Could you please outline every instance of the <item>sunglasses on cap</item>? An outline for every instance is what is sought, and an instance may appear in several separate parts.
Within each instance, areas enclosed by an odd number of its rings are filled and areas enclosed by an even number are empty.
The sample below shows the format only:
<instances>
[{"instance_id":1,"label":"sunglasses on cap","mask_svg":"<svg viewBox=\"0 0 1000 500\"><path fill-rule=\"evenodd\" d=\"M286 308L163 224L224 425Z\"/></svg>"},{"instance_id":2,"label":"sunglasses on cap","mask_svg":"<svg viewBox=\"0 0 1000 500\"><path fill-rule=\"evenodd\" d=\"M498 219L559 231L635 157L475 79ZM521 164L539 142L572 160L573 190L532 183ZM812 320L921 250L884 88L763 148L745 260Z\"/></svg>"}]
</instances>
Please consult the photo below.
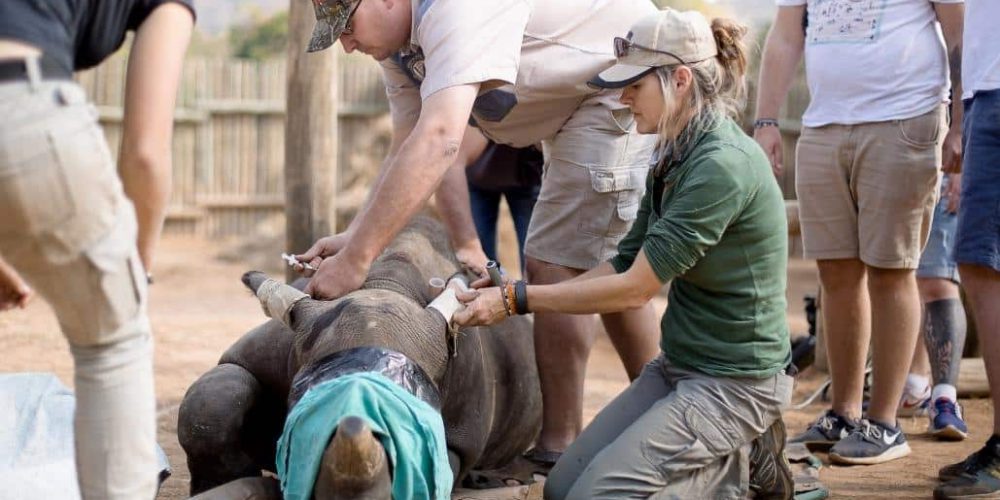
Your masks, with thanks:
<instances>
[{"instance_id":1,"label":"sunglasses on cap","mask_svg":"<svg viewBox=\"0 0 1000 500\"><path fill-rule=\"evenodd\" d=\"M619 60L629 55L633 50L639 50L667 55L672 57L677 60L680 64L686 64L688 63L678 56L670 52L655 49L636 44L628 39L620 37L614 37L614 47L615 55Z\"/></svg>"}]
</instances>

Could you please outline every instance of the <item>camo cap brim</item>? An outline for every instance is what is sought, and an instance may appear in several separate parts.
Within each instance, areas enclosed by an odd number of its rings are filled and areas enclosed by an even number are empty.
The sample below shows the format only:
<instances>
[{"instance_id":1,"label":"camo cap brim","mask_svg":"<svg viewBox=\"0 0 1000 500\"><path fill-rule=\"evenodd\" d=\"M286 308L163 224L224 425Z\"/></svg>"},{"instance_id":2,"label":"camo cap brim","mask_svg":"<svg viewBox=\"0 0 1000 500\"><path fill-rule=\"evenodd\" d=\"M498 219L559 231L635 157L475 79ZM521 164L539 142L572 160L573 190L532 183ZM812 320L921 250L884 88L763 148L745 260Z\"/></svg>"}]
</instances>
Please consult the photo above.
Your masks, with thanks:
<instances>
[{"instance_id":1,"label":"camo cap brim","mask_svg":"<svg viewBox=\"0 0 1000 500\"><path fill-rule=\"evenodd\" d=\"M317 21L307 52L314 52L326 49L334 44L346 27L355 7L361 0L313 0L314 8Z\"/></svg>"}]
</instances>

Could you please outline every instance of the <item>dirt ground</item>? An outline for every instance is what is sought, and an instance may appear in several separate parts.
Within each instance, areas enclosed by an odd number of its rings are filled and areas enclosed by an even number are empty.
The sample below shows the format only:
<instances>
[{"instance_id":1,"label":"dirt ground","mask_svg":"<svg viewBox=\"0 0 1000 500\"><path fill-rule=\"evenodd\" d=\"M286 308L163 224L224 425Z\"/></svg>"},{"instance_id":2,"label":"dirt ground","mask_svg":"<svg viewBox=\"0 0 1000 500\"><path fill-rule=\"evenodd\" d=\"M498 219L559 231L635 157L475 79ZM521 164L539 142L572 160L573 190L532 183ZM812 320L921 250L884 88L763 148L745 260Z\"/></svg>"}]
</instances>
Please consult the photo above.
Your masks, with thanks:
<instances>
[{"instance_id":1,"label":"dirt ground","mask_svg":"<svg viewBox=\"0 0 1000 500\"><path fill-rule=\"evenodd\" d=\"M184 455L176 441L176 409L187 387L201 374L215 364L220 354L247 330L265 320L257 301L243 287L238 278L250 265L216 256L235 251L199 240L173 237L163 241L156 269L157 282L151 289L150 313L156 340L156 388L159 413L159 440L170 460L175 474L163 484L160 500L187 498L188 476ZM991 407L989 400L963 401L971 432L970 440L958 443L939 443L922 436L927 419L906 419L902 422L914 451L909 457L883 465L866 467L824 467L820 476L835 498L930 498L938 466L955 461L980 447L989 434ZM0 314L0 372L53 372L65 383L72 387L72 359L49 308L39 299L26 310ZM627 384L626 376L608 339L601 335L589 360L586 390L585 417L588 421ZM806 332L806 322L801 308L803 295L816 290L815 268L810 262L792 260L789 271L789 320L792 333ZM821 411L824 403L818 402L802 411L789 411L785 417L790 432L798 432ZM821 382L824 375L808 371L799 378L795 398L797 402ZM275 257L273 267L264 270L276 274L282 272ZM662 312L666 301L657 299L657 309Z\"/></svg>"}]
</instances>

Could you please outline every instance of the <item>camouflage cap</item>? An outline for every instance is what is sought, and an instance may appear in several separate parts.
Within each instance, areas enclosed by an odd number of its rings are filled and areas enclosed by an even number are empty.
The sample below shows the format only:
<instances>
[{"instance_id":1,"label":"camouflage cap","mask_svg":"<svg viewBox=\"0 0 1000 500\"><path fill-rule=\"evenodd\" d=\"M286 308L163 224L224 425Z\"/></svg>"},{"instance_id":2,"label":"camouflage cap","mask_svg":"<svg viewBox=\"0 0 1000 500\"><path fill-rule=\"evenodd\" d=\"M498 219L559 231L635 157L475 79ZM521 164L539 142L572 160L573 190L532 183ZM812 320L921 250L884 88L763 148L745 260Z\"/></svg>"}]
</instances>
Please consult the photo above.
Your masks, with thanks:
<instances>
[{"instance_id":1,"label":"camouflage cap","mask_svg":"<svg viewBox=\"0 0 1000 500\"><path fill-rule=\"evenodd\" d=\"M361 0L312 0L317 21L307 52L315 52L328 48L334 44L346 27L354 11Z\"/></svg>"}]
</instances>

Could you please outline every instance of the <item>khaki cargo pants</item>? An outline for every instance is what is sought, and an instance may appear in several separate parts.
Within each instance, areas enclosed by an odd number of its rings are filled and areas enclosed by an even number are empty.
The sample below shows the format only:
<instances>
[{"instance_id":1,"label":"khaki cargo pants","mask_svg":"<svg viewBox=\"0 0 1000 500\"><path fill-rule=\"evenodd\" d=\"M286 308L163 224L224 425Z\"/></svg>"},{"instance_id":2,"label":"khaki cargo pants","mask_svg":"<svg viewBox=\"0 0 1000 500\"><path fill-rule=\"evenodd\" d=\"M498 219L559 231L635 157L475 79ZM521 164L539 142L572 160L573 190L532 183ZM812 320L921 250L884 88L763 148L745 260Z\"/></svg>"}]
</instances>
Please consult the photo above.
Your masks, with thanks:
<instances>
[{"instance_id":1,"label":"khaki cargo pants","mask_svg":"<svg viewBox=\"0 0 1000 500\"><path fill-rule=\"evenodd\" d=\"M145 274L136 252L137 227L133 206L124 194L93 107L87 104L83 90L73 82L37 81L0 83L0 221L0 253L52 305L75 360L76 413L74 422L76 459L80 489L84 499L152 499L156 493L155 420L151 334L146 312Z\"/></svg>"},{"instance_id":2,"label":"khaki cargo pants","mask_svg":"<svg viewBox=\"0 0 1000 500\"><path fill-rule=\"evenodd\" d=\"M683 369L671 364L662 354L645 366L642 373L627 389L604 408L563 455L551 471L545 485L545 498L549 500L574 499L744 499L748 494L750 444L774 422L791 397L792 378L781 373L763 379L715 377Z\"/></svg>"}]
</instances>

